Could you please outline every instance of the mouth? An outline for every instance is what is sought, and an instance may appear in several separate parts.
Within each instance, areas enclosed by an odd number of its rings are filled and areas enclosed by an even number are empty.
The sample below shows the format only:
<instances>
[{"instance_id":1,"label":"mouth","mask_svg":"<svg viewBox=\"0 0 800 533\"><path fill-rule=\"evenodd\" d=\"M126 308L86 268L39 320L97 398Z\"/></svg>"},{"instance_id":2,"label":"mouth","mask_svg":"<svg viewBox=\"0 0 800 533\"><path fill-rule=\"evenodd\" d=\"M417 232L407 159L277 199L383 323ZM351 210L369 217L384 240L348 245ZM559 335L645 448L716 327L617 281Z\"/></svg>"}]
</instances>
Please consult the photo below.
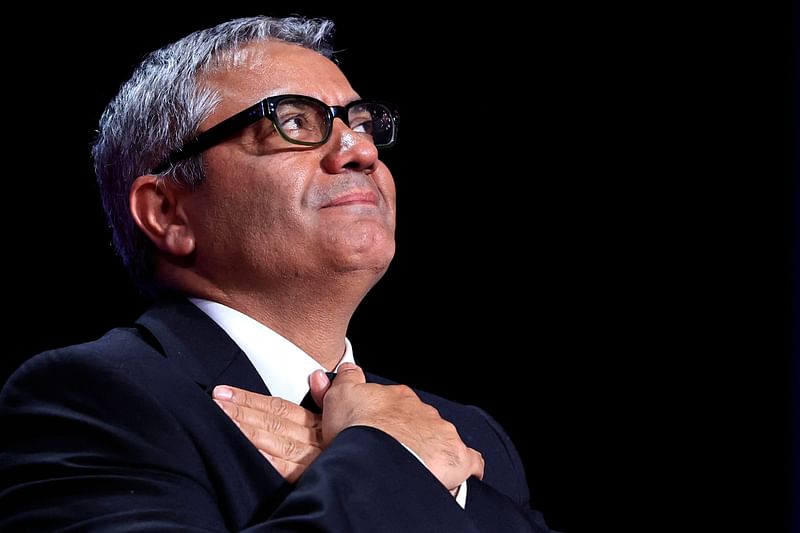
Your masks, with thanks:
<instances>
[{"instance_id":1,"label":"mouth","mask_svg":"<svg viewBox=\"0 0 800 533\"><path fill-rule=\"evenodd\" d=\"M336 197L324 204L321 208L338 207L342 206L361 205L377 206L378 202L377 194L369 191L356 191Z\"/></svg>"}]
</instances>

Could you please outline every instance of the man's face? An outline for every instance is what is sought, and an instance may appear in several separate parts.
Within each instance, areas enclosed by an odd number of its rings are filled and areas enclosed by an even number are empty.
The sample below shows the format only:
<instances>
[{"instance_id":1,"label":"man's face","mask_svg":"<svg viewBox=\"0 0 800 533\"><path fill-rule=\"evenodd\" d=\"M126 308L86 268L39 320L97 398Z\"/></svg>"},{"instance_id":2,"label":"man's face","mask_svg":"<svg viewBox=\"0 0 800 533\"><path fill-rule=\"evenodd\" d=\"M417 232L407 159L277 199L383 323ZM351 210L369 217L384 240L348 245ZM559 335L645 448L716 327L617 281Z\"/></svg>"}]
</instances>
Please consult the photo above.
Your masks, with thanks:
<instances>
[{"instance_id":1,"label":"man's face","mask_svg":"<svg viewBox=\"0 0 800 533\"><path fill-rule=\"evenodd\" d=\"M366 273L378 280L394 255L395 191L393 179L369 138L348 128L341 120L335 118L331 138L322 146L308 147L288 143L275 130L269 119L263 119L203 154L207 180L189 197L187 210L196 234L196 269L219 286L245 290L288 283L295 279L318 279L345 272ZM280 42L249 44L245 61L235 68L209 76L205 81L218 90L223 100L201 127L203 131L266 97L283 94L309 95L331 105L344 105L359 98L337 66L328 59L308 49Z\"/></svg>"}]
</instances>

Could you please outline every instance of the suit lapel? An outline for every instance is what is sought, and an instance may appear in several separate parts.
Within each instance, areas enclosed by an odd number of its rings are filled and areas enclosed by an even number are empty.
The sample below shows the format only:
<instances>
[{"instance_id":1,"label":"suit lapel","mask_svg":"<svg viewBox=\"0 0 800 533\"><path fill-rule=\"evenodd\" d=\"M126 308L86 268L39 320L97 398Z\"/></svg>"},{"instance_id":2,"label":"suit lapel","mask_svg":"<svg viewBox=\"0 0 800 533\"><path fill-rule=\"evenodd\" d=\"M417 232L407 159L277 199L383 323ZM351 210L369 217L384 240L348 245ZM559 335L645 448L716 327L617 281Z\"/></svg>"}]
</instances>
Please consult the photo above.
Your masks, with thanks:
<instances>
[{"instance_id":1,"label":"suit lapel","mask_svg":"<svg viewBox=\"0 0 800 533\"><path fill-rule=\"evenodd\" d=\"M268 390L250 361L244 353L222 329L208 316L185 298L175 297L157 302L137 320L136 324L162 354L183 373L189 376L209 393L217 385L226 384L269 395Z\"/></svg>"}]
</instances>

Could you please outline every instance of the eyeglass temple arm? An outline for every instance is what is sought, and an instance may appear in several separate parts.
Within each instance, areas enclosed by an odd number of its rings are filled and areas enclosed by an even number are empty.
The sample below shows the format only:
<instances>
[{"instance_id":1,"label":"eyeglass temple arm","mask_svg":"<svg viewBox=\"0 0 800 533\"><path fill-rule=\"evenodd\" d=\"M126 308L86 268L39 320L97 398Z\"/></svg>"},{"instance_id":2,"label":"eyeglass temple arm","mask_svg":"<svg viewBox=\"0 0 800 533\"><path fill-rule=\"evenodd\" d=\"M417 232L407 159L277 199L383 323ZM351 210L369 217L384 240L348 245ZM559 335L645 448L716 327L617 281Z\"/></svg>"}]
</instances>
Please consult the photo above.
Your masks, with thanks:
<instances>
[{"instance_id":1,"label":"eyeglass temple arm","mask_svg":"<svg viewBox=\"0 0 800 533\"><path fill-rule=\"evenodd\" d=\"M267 116L266 102L262 101L221 122L187 142L182 147L171 152L167 159L160 164L153 170L153 174L159 174L178 162L198 154L218 144L240 130L262 118Z\"/></svg>"}]
</instances>

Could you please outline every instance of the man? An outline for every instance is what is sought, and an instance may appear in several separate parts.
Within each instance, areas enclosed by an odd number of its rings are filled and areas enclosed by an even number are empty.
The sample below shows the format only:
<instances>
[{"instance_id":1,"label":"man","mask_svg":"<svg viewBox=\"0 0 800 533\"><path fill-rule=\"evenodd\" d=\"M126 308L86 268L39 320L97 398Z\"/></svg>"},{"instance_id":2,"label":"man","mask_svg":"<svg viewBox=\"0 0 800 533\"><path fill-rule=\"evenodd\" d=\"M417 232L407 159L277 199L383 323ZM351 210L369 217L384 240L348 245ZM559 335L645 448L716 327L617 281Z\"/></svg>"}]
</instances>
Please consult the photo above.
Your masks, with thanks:
<instances>
[{"instance_id":1,"label":"man","mask_svg":"<svg viewBox=\"0 0 800 533\"><path fill-rule=\"evenodd\" d=\"M395 191L391 173L378 157L378 148L396 142L396 116L389 104L361 99L329 56L329 21L256 17L232 21L193 34L148 56L104 112L94 153L98 181L119 252L134 279L154 297L154 304L132 327L115 329L96 341L39 354L10 379L0 397L4 433L0 466L2 531L60 530L181 531L548 531L539 513L531 510L521 460L505 433L486 413L364 373L356 364L345 332L355 308L388 267L394 253ZM308 391L322 410L321 416L298 406Z\"/></svg>"}]
</instances>

